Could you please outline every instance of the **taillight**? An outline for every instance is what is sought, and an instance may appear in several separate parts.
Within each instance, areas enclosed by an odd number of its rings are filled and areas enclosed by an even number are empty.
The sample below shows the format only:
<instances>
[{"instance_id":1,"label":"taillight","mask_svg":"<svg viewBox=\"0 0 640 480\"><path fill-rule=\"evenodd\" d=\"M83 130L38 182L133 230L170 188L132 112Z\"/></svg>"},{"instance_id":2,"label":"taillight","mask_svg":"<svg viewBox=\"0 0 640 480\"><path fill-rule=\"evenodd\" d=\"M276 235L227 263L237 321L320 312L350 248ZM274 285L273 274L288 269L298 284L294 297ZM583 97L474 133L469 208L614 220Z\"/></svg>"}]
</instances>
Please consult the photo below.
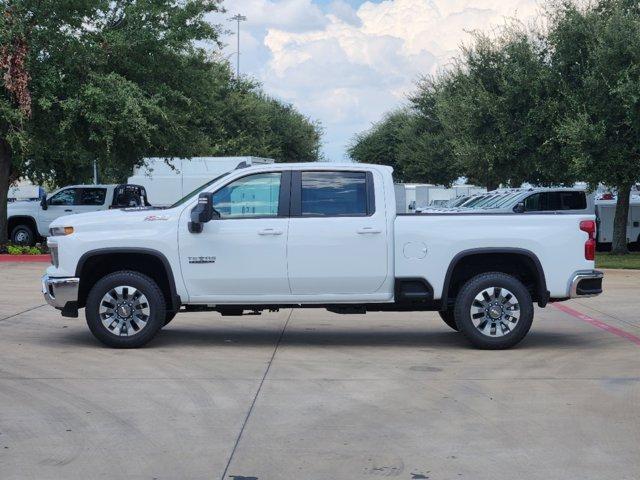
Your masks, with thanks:
<instances>
[{"instance_id":1,"label":"taillight","mask_svg":"<svg viewBox=\"0 0 640 480\"><path fill-rule=\"evenodd\" d=\"M584 249L585 259L591 261L595 260L596 238L596 222L593 220L586 220L580 222L580 230L586 232L589 236L585 244Z\"/></svg>"}]
</instances>

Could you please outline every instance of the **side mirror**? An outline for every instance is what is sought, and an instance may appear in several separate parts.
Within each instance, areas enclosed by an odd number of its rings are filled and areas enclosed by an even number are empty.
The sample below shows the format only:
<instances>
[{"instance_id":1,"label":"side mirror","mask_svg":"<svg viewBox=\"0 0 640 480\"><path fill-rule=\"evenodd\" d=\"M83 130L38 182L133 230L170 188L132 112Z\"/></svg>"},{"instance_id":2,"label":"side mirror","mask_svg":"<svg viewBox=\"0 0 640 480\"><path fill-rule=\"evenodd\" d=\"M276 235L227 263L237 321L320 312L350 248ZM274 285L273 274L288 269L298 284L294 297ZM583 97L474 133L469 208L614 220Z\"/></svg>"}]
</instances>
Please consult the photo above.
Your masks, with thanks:
<instances>
[{"instance_id":1,"label":"side mirror","mask_svg":"<svg viewBox=\"0 0 640 480\"><path fill-rule=\"evenodd\" d=\"M215 219L219 219L220 215L213 206L213 194L209 192L201 193L198 198L198 204L191 210L191 220L188 225L190 233L201 233L203 228L203 224Z\"/></svg>"},{"instance_id":2,"label":"side mirror","mask_svg":"<svg viewBox=\"0 0 640 480\"><path fill-rule=\"evenodd\" d=\"M523 202L520 202L514 206L513 209L514 213L524 213L525 211L525 206Z\"/></svg>"},{"instance_id":3,"label":"side mirror","mask_svg":"<svg viewBox=\"0 0 640 480\"><path fill-rule=\"evenodd\" d=\"M45 210L49 209L48 208L47 198L46 195L43 195L40 200L40 204L42 209Z\"/></svg>"}]
</instances>

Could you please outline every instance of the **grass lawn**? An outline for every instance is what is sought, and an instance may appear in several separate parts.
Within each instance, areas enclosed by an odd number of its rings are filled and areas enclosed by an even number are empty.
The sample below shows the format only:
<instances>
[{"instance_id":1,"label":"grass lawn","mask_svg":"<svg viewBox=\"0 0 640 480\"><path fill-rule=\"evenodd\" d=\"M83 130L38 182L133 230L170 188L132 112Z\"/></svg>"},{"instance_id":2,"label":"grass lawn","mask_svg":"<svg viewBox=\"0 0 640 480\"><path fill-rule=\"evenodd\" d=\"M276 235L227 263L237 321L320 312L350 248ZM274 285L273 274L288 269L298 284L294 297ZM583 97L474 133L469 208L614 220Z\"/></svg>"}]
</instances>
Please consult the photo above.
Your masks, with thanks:
<instances>
[{"instance_id":1,"label":"grass lawn","mask_svg":"<svg viewBox=\"0 0 640 480\"><path fill-rule=\"evenodd\" d=\"M596 267L599 268L626 269L640 269L640 252L633 252L627 255L611 255L610 253L602 252L597 252L596 257Z\"/></svg>"}]
</instances>

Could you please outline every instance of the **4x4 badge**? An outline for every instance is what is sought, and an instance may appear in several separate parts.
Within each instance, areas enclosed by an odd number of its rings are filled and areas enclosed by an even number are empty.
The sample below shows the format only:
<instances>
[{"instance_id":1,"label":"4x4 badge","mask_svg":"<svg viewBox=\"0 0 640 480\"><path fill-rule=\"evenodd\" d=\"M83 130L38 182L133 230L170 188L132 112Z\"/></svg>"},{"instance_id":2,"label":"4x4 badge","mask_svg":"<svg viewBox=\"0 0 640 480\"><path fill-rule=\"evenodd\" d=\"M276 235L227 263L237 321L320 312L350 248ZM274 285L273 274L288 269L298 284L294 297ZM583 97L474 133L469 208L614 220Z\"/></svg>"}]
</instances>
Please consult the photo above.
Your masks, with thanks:
<instances>
[{"instance_id":1,"label":"4x4 badge","mask_svg":"<svg viewBox=\"0 0 640 480\"><path fill-rule=\"evenodd\" d=\"M190 264L198 264L211 263L215 263L216 261L216 257L214 256L201 256L197 257L188 257L188 260Z\"/></svg>"}]
</instances>

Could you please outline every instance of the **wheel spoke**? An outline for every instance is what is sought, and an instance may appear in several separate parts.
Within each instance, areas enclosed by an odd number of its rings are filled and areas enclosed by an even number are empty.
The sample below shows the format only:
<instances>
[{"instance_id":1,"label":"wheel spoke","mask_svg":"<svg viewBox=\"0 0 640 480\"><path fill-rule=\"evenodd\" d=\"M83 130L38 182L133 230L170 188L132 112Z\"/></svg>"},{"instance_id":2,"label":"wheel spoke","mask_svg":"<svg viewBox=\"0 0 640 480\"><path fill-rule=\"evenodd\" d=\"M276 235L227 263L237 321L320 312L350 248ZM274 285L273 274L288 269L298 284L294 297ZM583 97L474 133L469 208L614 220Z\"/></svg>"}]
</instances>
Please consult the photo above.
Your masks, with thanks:
<instances>
[{"instance_id":1,"label":"wheel spoke","mask_svg":"<svg viewBox=\"0 0 640 480\"><path fill-rule=\"evenodd\" d=\"M100 302L99 311L100 320L105 328L113 334L117 336L132 336L137 334L147 326L151 313L149 303L145 295L137 288L126 285L122 285L111 289L104 295Z\"/></svg>"},{"instance_id":2,"label":"wheel spoke","mask_svg":"<svg viewBox=\"0 0 640 480\"><path fill-rule=\"evenodd\" d=\"M506 288L497 286L494 286L484 289L477 294L472 302L469 314L473 324L483 335L494 338L509 335L514 329L519 321L520 313L520 307L517 299L514 294Z\"/></svg>"}]
</instances>

